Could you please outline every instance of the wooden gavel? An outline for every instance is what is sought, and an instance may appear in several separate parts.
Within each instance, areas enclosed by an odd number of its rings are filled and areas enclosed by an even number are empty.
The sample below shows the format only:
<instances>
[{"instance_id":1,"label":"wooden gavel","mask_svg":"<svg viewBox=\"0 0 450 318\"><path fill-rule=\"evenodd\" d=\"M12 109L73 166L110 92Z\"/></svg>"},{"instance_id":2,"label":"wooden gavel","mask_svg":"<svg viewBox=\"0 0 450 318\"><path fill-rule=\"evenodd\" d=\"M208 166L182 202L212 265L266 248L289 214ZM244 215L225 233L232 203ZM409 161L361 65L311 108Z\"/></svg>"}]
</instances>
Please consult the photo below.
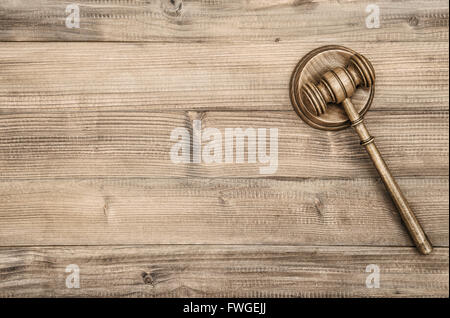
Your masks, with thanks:
<instances>
[{"instance_id":1,"label":"wooden gavel","mask_svg":"<svg viewBox=\"0 0 450 318\"><path fill-rule=\"evenodd\" d=\"M350 99L353 95L358 87L370 87L374 84L375 78L375 73L373 68L369 61L362 55L355 53L350 58L346 67L337 67L326 72L322 77L317 84L310 82L304 84L300 91L302 101L307 109L313 114L319 116L325 113L329 103L337 104L341 104L350 121L352 126L358 134L361 141L360 144L364 146L376 168L400 214L400 215L420 253L424 254L428 254L432 252L432 245L410 207L406 199L382 157L374 141L374 137L371 136L363 121L363 117L356 109Z\"/></svg>"}]
</instances>

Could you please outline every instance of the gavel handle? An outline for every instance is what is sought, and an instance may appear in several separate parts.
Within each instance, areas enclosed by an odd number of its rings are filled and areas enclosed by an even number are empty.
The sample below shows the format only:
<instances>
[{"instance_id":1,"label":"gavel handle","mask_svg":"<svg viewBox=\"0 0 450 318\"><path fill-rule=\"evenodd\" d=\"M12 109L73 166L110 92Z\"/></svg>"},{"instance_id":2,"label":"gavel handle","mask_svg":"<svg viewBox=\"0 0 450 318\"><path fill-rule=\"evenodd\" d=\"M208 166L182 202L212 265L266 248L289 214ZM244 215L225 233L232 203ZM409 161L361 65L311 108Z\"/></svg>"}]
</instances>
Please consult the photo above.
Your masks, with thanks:
<instances>
[{"instance_id":1,"label":"gavel handle","mask_svg":"<svg viewBox=\"0 0 450 318\"><path fill-rule=\"evenodd\" d=\"M375 143L373 138L368 131L361 117L354 107L350 99L348 98L341 102L352 124L359 136L361 141L361 145L365 147L380 176L384 183L386 188L397 208L402 219L408 230L411 237L420 253L425 255L431 253L433 248L431 243L427 237L420 224L410 207L406 199L382 157Z\"/></svg>"}]
</instances>

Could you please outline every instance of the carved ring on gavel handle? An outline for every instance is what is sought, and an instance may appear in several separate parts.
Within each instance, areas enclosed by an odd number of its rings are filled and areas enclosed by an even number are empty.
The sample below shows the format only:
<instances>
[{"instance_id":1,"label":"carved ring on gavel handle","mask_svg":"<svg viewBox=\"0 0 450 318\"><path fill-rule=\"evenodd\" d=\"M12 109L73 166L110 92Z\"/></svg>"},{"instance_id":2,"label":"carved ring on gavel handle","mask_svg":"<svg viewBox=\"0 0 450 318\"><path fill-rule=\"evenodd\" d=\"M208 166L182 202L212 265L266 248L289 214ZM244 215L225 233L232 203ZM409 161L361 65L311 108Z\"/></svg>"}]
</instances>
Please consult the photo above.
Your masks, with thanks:
<instances>
[{"instance_id":1,"label":"carved ring on gavel handle","mask_svg":"<svg viewBox=\"0 0 450 318\"><path fill-rule=\"evenodd\" d=\"M430 254L433 248L422 227L414 214L401 190L382 157L372 137L366 127L363 118L372 101L375 81L375 72L370 62L363 56L349 49L338 46L329 46L312 51L306 58L299 63L293 74L291 82L291 99L295 109L302 119L315 128L330 130L336 130L352 126L360 138L360 144L365 147L396 207L407 229L419 252L423 254ZM305 70L306 64L312 60L316 55L334 51L346 52L349 57L346 64L334 67L323 71L322 76L317 80L311 80L300 83L303 78L301 72ZM330 105L340 105L349 120L348 124L333 120L321 121L321 116L326 116ZM350 99L359 87L369 89L370 93L367 103L359 112Z\"/></svg>"}]
</instances>

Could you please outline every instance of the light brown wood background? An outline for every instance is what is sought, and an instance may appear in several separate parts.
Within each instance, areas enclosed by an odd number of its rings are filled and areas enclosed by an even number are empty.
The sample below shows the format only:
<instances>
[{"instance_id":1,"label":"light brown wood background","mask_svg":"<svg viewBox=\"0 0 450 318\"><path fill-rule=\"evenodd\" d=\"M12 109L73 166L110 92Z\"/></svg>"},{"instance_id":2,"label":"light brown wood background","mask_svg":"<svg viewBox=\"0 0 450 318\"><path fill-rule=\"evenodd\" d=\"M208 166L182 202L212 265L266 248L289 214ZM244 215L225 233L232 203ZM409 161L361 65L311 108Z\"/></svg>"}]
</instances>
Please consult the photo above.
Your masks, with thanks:
<instances>
[{"instance_id":1,"label":"light brown wood background","mask_svg":"<svg viewBox=\"0 0 450 318\"><path fill-rule=\"evenodd\" d=\"M0 0L0 296L68 296L325 297L367 297L448 297L449 187L448 0L375 1L381 10L381 28L369 30L365 25L367 1L249 0L80 0L81 29L67 29L65 7L73 1L43 0ZM377 72L377 91L372 108L365 118L382 152L436 248L431 256L418 255L375 171L352 131L326 132L311 129L296 116L290 104L288 90L290 75L298 60L310 50L325 44L345 45L369 57ZM255 164L173 164L170 160L170 133L176 126L191 129L193 119L202 119L203 127L279 128L279 168L275 175L263 176ZM380 289L366 289L366 265L377 264L382 272ZM65 268L70 264L80 265L81 289L67 289Z\"/></svg>"}]
</instances>

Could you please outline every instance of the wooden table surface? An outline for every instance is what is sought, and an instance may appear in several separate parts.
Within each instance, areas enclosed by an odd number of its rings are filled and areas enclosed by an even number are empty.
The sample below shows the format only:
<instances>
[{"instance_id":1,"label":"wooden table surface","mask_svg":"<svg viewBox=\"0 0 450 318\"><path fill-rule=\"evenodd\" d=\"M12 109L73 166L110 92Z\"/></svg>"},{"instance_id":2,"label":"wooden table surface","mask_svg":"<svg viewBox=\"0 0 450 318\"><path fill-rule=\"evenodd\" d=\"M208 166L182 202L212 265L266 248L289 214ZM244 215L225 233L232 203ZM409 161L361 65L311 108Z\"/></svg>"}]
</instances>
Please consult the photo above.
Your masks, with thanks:
<instances>
[{"instance_id":1,"label":"wooden table surface","mask_svg":"<svg viewBox=\"0 0 450 318\"><path fill-rule=\"evenodd\" d=\"M0 297L38 296L249 297L449 297L449 85L448 0L377 0L380 11L380 28L368 28L366 22L368 1L260 0L77 0L80 11L80 28L66 28L66 8L70 1L46 0L0 0ZM377 71L377 89L373 105L365 119L381 151L436 248L430 256L418 255L366 153L351 130L328 133L310 128L296 116L289 99L289 77L299 59L314 48L329 44L345 45L369 57ZM191 130L194 119L206 127L279 128L278 170L273 175L261 175L257 164L173 163L168 155L173 144L169 134L178 126ZM80 288L66 288L67 268L72 263L80 268ZM366 288L367 268L371 263L380 269L380 288Z\"/></svg>"}]
</instances>

